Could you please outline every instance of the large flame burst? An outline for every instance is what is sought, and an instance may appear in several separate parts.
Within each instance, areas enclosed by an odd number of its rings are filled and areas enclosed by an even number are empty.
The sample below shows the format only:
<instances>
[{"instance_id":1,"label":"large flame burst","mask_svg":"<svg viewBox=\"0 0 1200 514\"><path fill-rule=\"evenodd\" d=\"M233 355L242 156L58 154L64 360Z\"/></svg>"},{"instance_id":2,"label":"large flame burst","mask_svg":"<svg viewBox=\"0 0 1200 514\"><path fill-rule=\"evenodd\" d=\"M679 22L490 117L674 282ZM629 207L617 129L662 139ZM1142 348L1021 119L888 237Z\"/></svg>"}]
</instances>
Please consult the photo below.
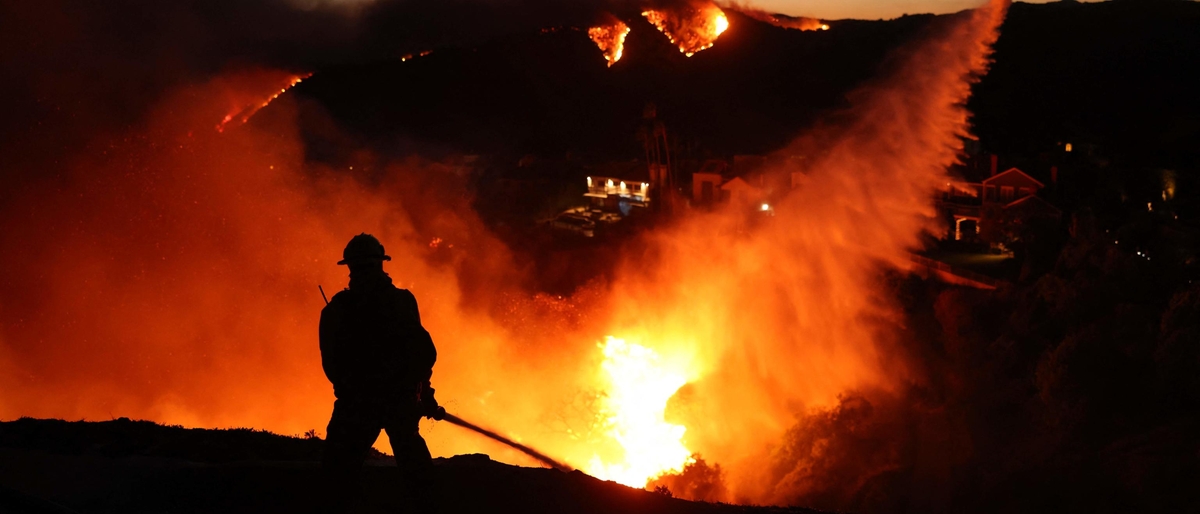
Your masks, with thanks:
<instances>
[{"instance_id":1,"label":"large flame burst","mask_svg":"<svg viewBox=\"0 0 1200 514\"><path fill-rule=\"evenodd\" d=\"M602 367L608 387L602 406L608 426L607 435L617 442L624 451L624 456L610 461L594 455L587 467L589 473L600 478L614 481L633 487L645 487L648 481L665 473L682 471L683 467L692 461L691 453L681 441L686 428L665 421L664 412L668 401L688 380L686 366L679 362L669 362L652 349L609 336L601 346L605 358Z\"/></svg>"},{"instance_id":2,"label":"large flame burst","mask_svg":"<svg viewBox=\"0 0 1200 514\"><path fill-rule=\"evenodd\" d=\"M589 37L595 42L602 52L607 62L610 67L622 58L623 53L624 43L630 29L624 22L617 20L611 23L590 28L588 32Z\"/></svg>"},{"instance_id":3,"label":"large flame burst","mask_svg":"<svg viewBox=\"0 0 1200 514\"><path fill-rule=\"evenodd\" d=\"M704 7L683 9L661 10L646 10L641 14L660 31L688 57L713 46L717 38L729 28L729 22L723 11L715 5L710 4Z\"/></svg>"}]
</instances>

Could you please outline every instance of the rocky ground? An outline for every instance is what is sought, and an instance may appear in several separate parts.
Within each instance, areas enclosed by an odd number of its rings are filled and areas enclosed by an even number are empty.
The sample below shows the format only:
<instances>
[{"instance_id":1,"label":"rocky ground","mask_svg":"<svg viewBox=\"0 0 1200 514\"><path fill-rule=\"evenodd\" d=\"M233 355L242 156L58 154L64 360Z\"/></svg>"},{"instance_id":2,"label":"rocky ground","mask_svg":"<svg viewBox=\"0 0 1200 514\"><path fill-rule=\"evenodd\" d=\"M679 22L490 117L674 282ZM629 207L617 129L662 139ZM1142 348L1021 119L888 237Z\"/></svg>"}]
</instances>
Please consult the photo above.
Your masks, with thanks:
<instances>
[{"instance_id":1,"label":"rocky ground","mask_svg":"<svg viewBox=\"0 0 1200 514\"><path fill-rule=\"evenodd\" d=\"M317 470L323 440L289 437L248 429L213 430L163 426L151 422L122 419L98 422L24 419L0 423L0 513L179 513L304 512L319 485ZM737 506L687 501L599 480L578 471L567 473L546 469L517 467L497 462L484 455L462 455L435 460L440 483L438 498L443 513L469 512L586 513L596 512L655 513L814 512L809 510ZM397 512L399 508L389 491L397 472L382 455L374 455L365 470L361 512Z\"/></svg>"}]
</instances>

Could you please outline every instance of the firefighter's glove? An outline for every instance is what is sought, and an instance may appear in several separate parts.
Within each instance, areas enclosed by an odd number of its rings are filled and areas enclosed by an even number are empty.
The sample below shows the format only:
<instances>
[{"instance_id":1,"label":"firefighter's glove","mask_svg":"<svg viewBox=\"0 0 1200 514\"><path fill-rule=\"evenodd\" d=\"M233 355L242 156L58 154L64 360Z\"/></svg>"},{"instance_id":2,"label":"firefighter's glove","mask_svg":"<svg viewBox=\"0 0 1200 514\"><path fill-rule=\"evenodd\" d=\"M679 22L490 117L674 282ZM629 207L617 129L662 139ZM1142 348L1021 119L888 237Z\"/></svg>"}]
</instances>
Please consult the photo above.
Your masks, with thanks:
<instances>
[{"instance_id":1,"label":"firefighter's glove","mask_svg":"<svg viewBox=\"0 0 1200 514\"><path fill-rule=\"evenodd\" d=\"M446 414L445 408L440 406L434 396L434 389L427 384L422 390L421 401L423 416L436 420L443 420Z\"/></svg>"}]
</instances>

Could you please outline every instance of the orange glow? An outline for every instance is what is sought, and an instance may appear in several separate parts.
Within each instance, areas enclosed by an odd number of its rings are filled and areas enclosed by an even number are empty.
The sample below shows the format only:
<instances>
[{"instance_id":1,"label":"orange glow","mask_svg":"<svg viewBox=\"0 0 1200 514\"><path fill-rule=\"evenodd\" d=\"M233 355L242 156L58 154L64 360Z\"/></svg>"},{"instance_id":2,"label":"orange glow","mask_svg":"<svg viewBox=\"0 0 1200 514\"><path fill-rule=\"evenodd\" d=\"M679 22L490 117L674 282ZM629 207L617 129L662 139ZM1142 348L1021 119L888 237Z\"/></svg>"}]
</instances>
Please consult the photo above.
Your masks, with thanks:
<instances>
[{"instance_id":1,"label":"orange glow","mask_svg":"<svg viewBox=\"0 0 1200 514\"><path fill-rule=\"evenodd\" d=\"M689 6L674 8L650 9L641 14L660 31L688 57L713 46L718 37L728 29L729 23L723 11L714 4L709 3L693 7Z\"/></svg>"},{"instance_id":2,"label":"orange glow","mask_svg":"<svg viewBox=\"0 0 1200 514\"><path fill-rule=\"evenodd\" d=\"M610 23L593 27L588 30L588 35L597 45L603 54L605 59L610 67L621 59L623 54L624 44L626 37L631 30L624 22L614 19Z\"/></svg>"}]
</instances>

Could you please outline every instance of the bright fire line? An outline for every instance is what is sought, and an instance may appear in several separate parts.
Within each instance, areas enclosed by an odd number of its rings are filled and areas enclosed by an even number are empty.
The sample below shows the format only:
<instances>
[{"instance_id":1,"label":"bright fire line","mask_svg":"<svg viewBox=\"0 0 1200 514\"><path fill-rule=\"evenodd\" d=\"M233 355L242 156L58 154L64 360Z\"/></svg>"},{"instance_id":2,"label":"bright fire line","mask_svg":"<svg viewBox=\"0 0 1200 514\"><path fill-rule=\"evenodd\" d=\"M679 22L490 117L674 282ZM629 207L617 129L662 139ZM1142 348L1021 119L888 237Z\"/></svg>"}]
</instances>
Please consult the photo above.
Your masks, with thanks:
<instances>
[{"instance_id":1,"label":"bright fire line","mask_svg":"<svg viewBox=\"0 0 1200 514\"><path fill-rule=\"evenodd\" d=\"M641 14L662 33L688 57L713 46L718 37L729 28L729 21L723 11L713 4L696 10L671 11L650 9Z\"/></svg>"},{"instance_id":2,"label":"bright fire line","mask_svg":"<svg viewBox=\"0 0 1200 514\"><path fill-rule=\"evenodd\" d=\"M594 454L586 470L595 477L642 489L652 479L670 472L680 473L686 465L693 462L692 453L682 442L686 427L666 422L663 415L668 401L688 380L682 369L673 369L652 349L609 336L601 346L605 358L602 368L609 387L602 403L608 426L608 435L620 445L624 452L622 460L610 461Z\"/></svg>"},{"instance_id":3,"label":"bright fire line","mask_svg":"<svg viewBox=\"0 0 1200 514\"><path fill-rule=\"evenodd\" d=\"M588 35L598 46L602 52L606 60L609 67L621 59L623 54L624 42L631 29L625 23L618 20L610 24L593 27L588 30Z\"/></svg>"},{"instance_id":4,"label":"bright fire line","mask_svg":"<svg viewBox=\"0 0 1200 514\"><path fill-rule=\"evenodd\" d=\"M248 105L239 106L227 114L215 128L216 132L224 132L226 128L232 124L235 126L245 124L255 114L289 89L312 75L312 73L291 76L287 81L278 91L271 94L264 100Z\"/></svg>"}]
</instances>

